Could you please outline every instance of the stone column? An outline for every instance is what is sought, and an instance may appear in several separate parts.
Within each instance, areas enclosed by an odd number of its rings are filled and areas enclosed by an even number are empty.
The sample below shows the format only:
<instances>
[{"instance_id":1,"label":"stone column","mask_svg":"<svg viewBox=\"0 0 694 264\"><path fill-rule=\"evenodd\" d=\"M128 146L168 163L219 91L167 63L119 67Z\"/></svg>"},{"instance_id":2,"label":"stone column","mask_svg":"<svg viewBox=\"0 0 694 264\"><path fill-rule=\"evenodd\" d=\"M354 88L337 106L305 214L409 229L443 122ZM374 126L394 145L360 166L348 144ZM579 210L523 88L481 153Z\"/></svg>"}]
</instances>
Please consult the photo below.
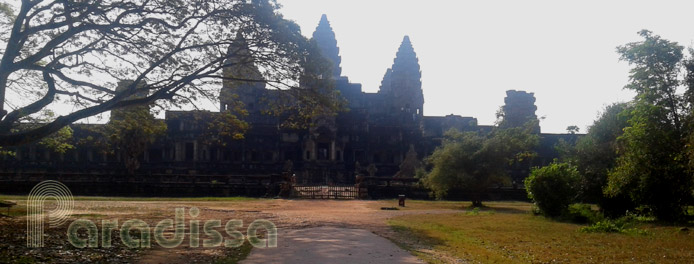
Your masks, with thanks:
<instances>
[{"instance_id":1,"label":"stone column","mask_svg":"<svg viewBox=\"0 0 694 264\"><path fill-rule=\"evenodd\" d=\"M336 147L335 140L332 140L331 143L329 152L330 154L330 160L335 161L336 159Z\"/></svg>"}]
</instances>

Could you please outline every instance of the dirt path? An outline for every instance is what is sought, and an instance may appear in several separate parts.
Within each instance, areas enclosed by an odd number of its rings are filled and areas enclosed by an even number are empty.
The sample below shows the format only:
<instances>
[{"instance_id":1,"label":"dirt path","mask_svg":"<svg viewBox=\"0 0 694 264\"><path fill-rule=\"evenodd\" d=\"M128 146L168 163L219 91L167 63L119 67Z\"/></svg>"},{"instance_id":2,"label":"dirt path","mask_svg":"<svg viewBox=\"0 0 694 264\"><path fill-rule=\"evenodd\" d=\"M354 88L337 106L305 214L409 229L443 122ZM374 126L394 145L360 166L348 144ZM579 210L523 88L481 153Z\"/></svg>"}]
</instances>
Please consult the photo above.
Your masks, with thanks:
<instances>
[{"instance_id":1,"label":"dirt path","mask_svg":"<svg viewBox=\"0 0 694 264\"><path fill-rule=\"evenodd\" d=\"M248 258L240 263L245 264L278 263L294 264L315 263L398 263L424 263L407 252L399 248L388 240L363 229L355 229L328 227L317 227L301 229L284 229L278 233L278 248L257 248L252 251Z\"/></svg>"},{"instance_id":2,"label":"dirt path","mask_svg":"<svg viewBox=\"0 0 694 264\"><path fill-rule=\"evenodd\" d=\"M370 251L370 247L383 249L378 252L394 252L393 257L403 253L409 256L408 252L401 251L386 239L395 237L387 224L387 219L404 214L450 213L450 209L434 209L422 208L403 210L380 210L380 206L395 206L394 202L374 201L296 200L278 200L219 201L75 201L74 219L90 218L100 226L100 221L117 219L120 224L130 219L139 219L144 221L153 229L160 220L174 218L176 208L186 208L186 235L182 245L172 249L160 248L152 238L152 248L135 251L119 246L118 252L104 253L98 249L88 252L78 249L71 249L66 243L65 230L53 230L57 237L49 239L57 244L47 250L45 255L51 258L68 254L83 254L87 260L90 254L109 258L121 256L131 262L148 264L167 263L209 263L228 256L238 255L239 250L222 247L210 248L189 246L190 231L189 226L191 218L188 211L194 207L199 209L199 215L193 219L200 221L200 230L206 220L221 220L222 227L217 230L226 238L223 226L229 219L243 219L243 227L238 230L246 234L245 228L254 220L263 219L273 222L281 232L279 246L283 247L282 236L286 236L288 245L300 245L296 241L306 241L305 246L316 244L304 238L320 237L321 245L333 243L334 245L319 250L323 252L342 252L340 245L353 243L355 259L360 251L376 256L377 252ZM337 240L329 238L322 228L333 228L343 238ZM18 218L12 221L19 225L25 225L25 218ZM250 261L263 251L254 248ZM372 241L381 241L382 246L372 245ZM17 237L10 240L20 243L23 238ZM200 232L201 240L207 238L204 233ZM16 244L6 239L7 245ZM387 258L379 263L390 262ZM320 258L322 254L314 257Z\"/></svg>"},{"instance_id":3,"label":"dirt path","mask_svg":"<svg viewBox=\"0 0 694 264\"><path fill-rule=\"evenodd\" d=\"M260 201L225 203L225 202L176 203L168 206L195 206L201 209L200 220L219 219L224 222L229 219L244 219L244 226L256 219L264 219L273 222L280 230L277 250L253 249L247 263L275 263L275 261L265 262L265 258L273 259L298 250L303 250L309 254L297 254L297 259L319 259L326 257L334 260L335 255L329 252L339 252L342 244L351 244L355 249L352 258L364 260L371 256L382 261L372 263L394 263L388 260L416 263L417 259L385 239L394 235L386 223L388 218L404 214L449 213L451 210L379 210L383 202L371 201L301 200L264 200ZM223 249L207 249L182 246L174 249L154 249L143 256L139 263L147 264L204 262L210 258L226 254ZM340 235L340 239L330 239L330 235L321 233L330 227ZM145 204L152 210L162 205L157 203ZM314 244L313 232L321 242ZM394 252L381 256L376 252ZM293 263L321 263L322 261L300 262ZM348 263L369 263L360 261ZM295 243L302 240L306 243ZM365 239L356 241L360 237Z\"/></svg>"}]
</instances>

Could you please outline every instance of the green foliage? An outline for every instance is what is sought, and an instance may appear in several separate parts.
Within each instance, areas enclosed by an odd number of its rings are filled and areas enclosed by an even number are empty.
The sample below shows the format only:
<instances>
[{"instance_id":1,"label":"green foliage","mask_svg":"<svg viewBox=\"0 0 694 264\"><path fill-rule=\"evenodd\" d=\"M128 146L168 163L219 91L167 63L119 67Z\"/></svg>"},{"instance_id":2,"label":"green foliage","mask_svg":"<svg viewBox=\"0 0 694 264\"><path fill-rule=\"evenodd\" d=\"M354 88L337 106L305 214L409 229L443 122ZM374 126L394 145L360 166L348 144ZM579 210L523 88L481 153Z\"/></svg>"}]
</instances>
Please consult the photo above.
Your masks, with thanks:
<instances>
[{"instance_id":1,"label":"green foliage","mask_svg":"<svg viewBox=\"0 0 694 264\"><path fill-rule=\"evenodd\" d=\"M279 11L280 5L274 0L233 1L199 0L192 4L182 1L113 0L109 1L69 1L70 12L58 12L66 4L60 1L22 1L16 5L0 3L0 40L3 44L3 72L0 78L0 97L6 102L0 102L0 146L15 146L35 142L81 119L126 107L152 105L159 111L175 107L186 108L218 98L219 87L224 81L231 80L264 84L275 90L266 94L282 95L277 101L260 102L271 106L275 103L292 111L280 111L300 120L290 120L290 125L307 120L314 121L316 116L331 116L340 105L341 98L332 85L298 86L304 81L321 75L312 74L308 79L304 77L318 56L309 40L301 34L300 27L292 21L285 19ZM69 104L72 111L47 123L19 132L13 131L25 118L56 104ZM232 60L237 54L230 49L238 40L238 36L244 36L250 50L245 60ZM258 69L253 76L224 75L224 70L230 67ZM141 86L136 90L132 84L122 90L115 89L119 80L137 80ZM145 96L133 98L140 88L148 92ZM3 108L11 101L15 108ZM85 60L76 58L99 58L99 60ZM115 17L127 17L126 20L114 20ZM19 99L14 94L23 95Z\"/></svg>"},{"instance_id":2,"label":"green foliage","mask_svg":"<svg viewBox=\"0 0 694 264\"><path fill-rule=\"evenodd\" d=\"M683 47L676 43L663 39L647 30L643 30L638 33L645 39L642 41L629 43L623 46L617 48L621 60L629 62L633 67L630 71L630 83L625 86L626 89L634 90L640 98L651 104L660 105L668 105L674 111L675 103L679 98L673 95L679 85L678 75L680 71L680 63L683 58Z\"/></svg>"},{"instance_id":3,"label":"green foliage","mask_svg":"<svg viewBox=\"0 0 694 264\"><path fill-rule=\"evenodd\" d=\"M68 150L76 148L71 142L73 137L73 131L71 127L67 126L62 128L53 134L49 136L42 139L39 144L43 145L57 153L64 153Z\"/></svg>"},{"instance_id":4,"label":"green foliage","mask_svg":"<svg viewBox=\"0 0 694 264\"><path fill-rule=\"evenodd\" d=\"M8 3L4 2L0 2L0 17L9 21L14 21L15 17L15 13L13 9Z\"/></svg>"},{"instance_id":5,"label":"green foliage","mask_svg":"<svg viewBox=\"0 0 694 264\"><path fill-rule=\"evenodd\" d=\"M580 232L589 233L620 233L632 235L649 235L649 232L635 227L636 223L636 218L632 215L628 215L621 217L617 219L606 219L596 222L589 226L580 228Z\"/></svg>"},{"instance_id":6,"label":"green foliage","mask_svg":"<svg viewBox=\"0 0 694 264\"><path fill-rule=\"evenodd\" d=\"M474 209L473 207L473 210L467 212L466 214L469 215L479 215L480 209L479 207L475 207Z\"/></svg>"},{"instance_id":7,"label":"green foliage","mask_svg":"<svg viewBox=\"0 0 694 264\"><path fill-rule=\"evenodd\" d=\"M563 218L568 221L576 223L596 223L605 219L605 218L601 212L593 210L591 204L570 204L568 209L562 217Z\"/></svg>"},{"instance_id":8,"label":"green foliage","mask_svg":"<svg viewBox=\"0 0 694 264\"><path fill-rule=\"evenodd\" d=\"M579 192L580 175L575 167L567 163L559 163L555 161L549 165L541 168L534 168L529 177L525 179L525 187L528 193L528 197L533 200L544 215L551 217L557 217L561 215L566 211L570 204L577 200Z\"/></svg>"},{"instance_id":9,"label":"green foliage","mask_svg":"<svg viewBox=\"0 0 694 264\"><path fill-rule=\"evenodd\" d=\"M608 185L604 192L610 196L626 195L637 204L648 206L657 217L663 220L674 220L682 216L684 203L691 196L692 184L692 178L687 173L682 141L673 125L661 121L667 120L668 112L661 107L639 102L632 111L633 117L629 121L631 126L625 129L624 135L620 139L620 155L617 161L617 167L610 172Z\"/></svg>"},{"instance_id":10,"label":"green foliage","mask_svg":"<svg viewBox=\"0 0 694 264\"><path fill-rule=\"evenodd\" d=\"M241 119L248 114L245 110L240 110L236 111L226 111L218 113L202 112L197 112L194 116L198 126L203 127L203 135L201 140L206 143L221 146L225 146L232 140L239 140L244 138L244 134L250 127L249 123Z\"/></svg>"},{"instance_id":11,"label":"green foliage","mask_svg":"<svg viewBox=\"0 0 694 264\"><path fill-rule=\"evenodd\" d=\"M585 136L579 139L568 160L576 165L581 175L581 201L592 203L597 203L605 214L609 216L619 216L624 214L628 210L633 209L634 205L629 200L629 198L622 195L611 197L604 195L603 190L607 186L608 173L617 165L617 140L623 133L624 128L628 127L628 121L631 117L631 106L627 103L617 103L606 107L598 119L589 127L588 132Z\"/></svg>"},{"instance_id":12,"label":"green foliage","mask_svg":"<svg viewBox=\"0 0 694 264\"><path fill-rule=\"evenodd\" d=\"M318 45L315 40L311 40L306 47L306 51L304 55L301 59L300 64L302 70L299 79L300 89L285 90L278 93L276 97L263 99L263 102L271 106L266 113L283 117L282 127L298 129L303 129L308 128L324 121L332 119L338 112L347 111L347 102L335 87L335 79L328 76L332 76L333 68L333 63L323 56Z\"/></svg>"},{"instance_id":13,"label":"green foliage","mask_svg":"<svg viewBox=\"0 0 694 264\"><path fill-rule=\"evenodd\" d=\"M629 62L632 67L630 74L630 82L624 88L636 91L637 95L632 108L625 112L629 113L628 125L618 138L616 166L609 172L607 187L603 190L608 197L628 197L635 205L643 206L661 220L677 220L683 215L683 207L692 195L693 179L691 173L691 164L687 155L687 139L691 133L691 129L687 129L687 116L691 116L691 110L682 94L676 92L683 82L679 79L683 58L683 47L674 42L663 39L647 30L638 33L645 39L638 42L629 43L617 48L622 60Z\"/></svg>"},{"instance_id":14,"label":"green foliage","mask_svg":"<svg viewBox=\"0 0 694 264\"><path fill-rule=\"evenodd\" d=\"M481 211L483 210L479 207L475 207L471 209L473 210L469 210L465 212L465 215L470 216L488 215L492 215L495 214L495 210L487 210Z\"/></svg>"},{"instance_id":15,"label":"green foliage","mask_svg":"<svg viewBox=\"0 0 694 264\"><path fill-rule=\"evenodd\" d=\"M103 126L91 128L91 132L95 135L88 137L80 143L87 144L101 148L104 153L120 155L121 159L126 170L132 174L140 167L140 157L155 140L165 135L167 128L166 123L161 120L157 120L150 114L148 106L138 106L122 109L112 112L111 118L108 123Z\"/></svg>"},{"instance_id":16,"label":"green foliage","mask_svg":"<svg viewBox=\"0 0 694 264\"><path fill-rule=\"evenodd\" d=\"M607 220L605 221L601 221L587 227L583 227L579 230L582 232L589 233L595 233L599 232L604 233L620 233L624 231L625 227L624 223L619 223L615 221Z\"/></svg>"},{"instance_id":17,"label":"green foliage","mask_svg":"<svg viewBox=\"0 0 694 264\"><path fill-rule=\"evenodd\" d=\"M66 126L51 134L39 140L39 144L56 153L64 153L67 151L75 148L73 140L73 128ZM22 119L23 125L12 130L16 132L28 130L32 129L46 123L50 122L56 118L56 114L50 110L44 110L32 116L28 116ZM4 151L4 154L14 155L14 152L8 151ZM1 147L0 149L0 153L3 153Z\"/></svg>"},{"instance_id":18,"label":"green foliage","mask_svg":"<svg viewBox=\"0 0 694 264\"><path fill-rule=\"evenodd\" d=\"M481 135L475 132L461 132L454 130L448 131L442 143L426 161L433 167L432 171L423 179L425 184L432 189L437 198L444 198L451 189L462 189L471 195L474 207L481 205L481 199L488 188L495 184L502 184L509 181L508 167L517 162L524 162L534 157L533 147L537 145L538 136L531 132L532 126L522 128L497 129L488 135Z\"/></svg>"},{"instance_id":19,"label":"green foliage","mask_svg":"<svg viewBox=\"0 0 694 264\"><path fill-rule=\"evenodd\" d=\"M575 134L579 132L580 132L580 128L579 127L575 125L571 125L566 128L566 131L570 134Z\"/></svg>"}]
</instances>

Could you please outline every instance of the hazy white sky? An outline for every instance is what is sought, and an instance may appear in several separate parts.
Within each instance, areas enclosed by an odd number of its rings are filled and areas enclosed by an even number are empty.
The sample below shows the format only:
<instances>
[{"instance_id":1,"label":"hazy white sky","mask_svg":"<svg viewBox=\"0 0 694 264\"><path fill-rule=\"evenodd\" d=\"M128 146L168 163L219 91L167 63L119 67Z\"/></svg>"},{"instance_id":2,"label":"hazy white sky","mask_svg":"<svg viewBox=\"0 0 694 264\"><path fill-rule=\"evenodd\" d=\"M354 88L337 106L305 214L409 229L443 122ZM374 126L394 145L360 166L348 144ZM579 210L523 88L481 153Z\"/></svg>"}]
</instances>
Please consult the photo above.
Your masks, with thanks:
<instances>
[{"instance_id":1,"label":"hazy white sky","mask_svg":"<svg viewBox=\"0 0 694 264\"><path fill-rule=\"evenodd\" d=\"M477 117L480 124L492 124L495 119L495 112L502 105L506 90L513 89L534 92L537 99L538 115L546 117L541 123L543 132L564 132L568 125L579 125L583 133L604 107L613 102L630 100L633 94L621 88L628 82L628 64L618 61L616 46L641 39L635 34L642 29L648 29L663 37L689 47L694 42L694 1L487 1L433 0L425 1L393 0L278 0L283 5L282 14L299 24L304 35L311 36L322 14L327 14L336 35L342 58L342 73L353 82L362 83L365 92L376 92L384 73L392 64L397 49L404 35L409 35L420 61L425 102L424 115L438 115L455 114Z\"/></svg>"}]
</instances>

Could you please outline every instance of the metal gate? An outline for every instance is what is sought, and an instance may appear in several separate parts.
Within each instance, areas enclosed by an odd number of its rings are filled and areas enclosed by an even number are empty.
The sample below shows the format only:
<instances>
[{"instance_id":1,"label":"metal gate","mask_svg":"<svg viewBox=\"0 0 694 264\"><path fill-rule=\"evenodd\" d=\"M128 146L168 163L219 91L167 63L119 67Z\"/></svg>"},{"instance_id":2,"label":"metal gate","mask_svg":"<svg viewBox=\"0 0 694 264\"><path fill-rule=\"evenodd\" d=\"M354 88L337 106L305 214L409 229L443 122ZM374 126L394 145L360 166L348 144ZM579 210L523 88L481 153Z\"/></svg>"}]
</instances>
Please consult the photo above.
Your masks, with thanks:
<instances>
[{"instance_id":1,"label":"metal gate","mask_svg":"<svg viewBox=\"0 0 694 264\"><path fill-rule=\"evenodd\" d=\"M294 193L297 197L301 198L314 199L359 199L359 194L360 188L358 188L353 185L337 186L333 186L319 185L317 186L294 186Z\"/></svg>"}]
</instances>

